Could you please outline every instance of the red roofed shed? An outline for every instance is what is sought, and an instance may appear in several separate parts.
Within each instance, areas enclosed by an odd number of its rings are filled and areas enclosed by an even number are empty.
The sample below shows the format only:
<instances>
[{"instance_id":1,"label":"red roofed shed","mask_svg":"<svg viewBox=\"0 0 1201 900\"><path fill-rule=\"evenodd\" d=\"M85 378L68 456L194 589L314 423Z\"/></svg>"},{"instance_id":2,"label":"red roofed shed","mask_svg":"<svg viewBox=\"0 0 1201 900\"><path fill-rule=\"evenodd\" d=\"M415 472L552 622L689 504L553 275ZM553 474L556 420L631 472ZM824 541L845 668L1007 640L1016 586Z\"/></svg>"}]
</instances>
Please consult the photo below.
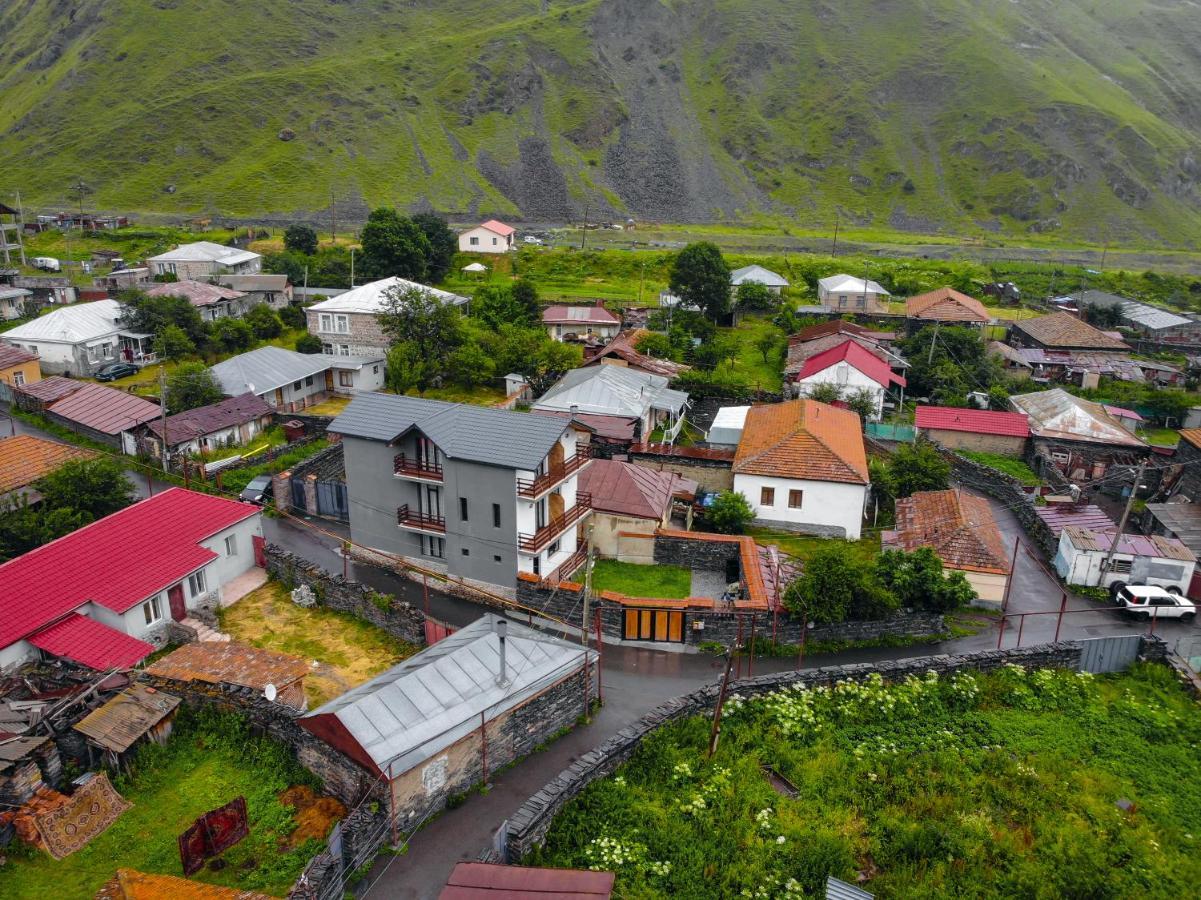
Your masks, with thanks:
<instances>
[{"instance_id":1,"label":"red roofed shed","mask_svg":"<svg viewBox=\"0 0 1201 900\"><path fill-rule=\"evenodd\" d=\"M1030 430L1027 416L1020 413L947 407L917 406L915 416L915 426L921 433L947 447L1019 457L1023 455Z\"/></svg>"}]
</instances>

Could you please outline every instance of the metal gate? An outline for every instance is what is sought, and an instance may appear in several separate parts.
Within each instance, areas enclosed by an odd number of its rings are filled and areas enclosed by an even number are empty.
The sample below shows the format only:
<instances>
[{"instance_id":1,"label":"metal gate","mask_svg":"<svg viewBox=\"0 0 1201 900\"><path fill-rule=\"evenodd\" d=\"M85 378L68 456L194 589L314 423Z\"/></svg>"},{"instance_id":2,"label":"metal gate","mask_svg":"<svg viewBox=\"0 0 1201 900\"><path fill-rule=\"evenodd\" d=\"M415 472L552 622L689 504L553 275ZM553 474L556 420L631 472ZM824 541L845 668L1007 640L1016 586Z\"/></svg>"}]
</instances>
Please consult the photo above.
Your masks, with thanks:
<instances>
[{"instance_id":1,"label":"metal gate","mask_svg":"<svg viewBox=\"0 0 1201 900\"><path fill-rule=\"evenodd\" d=\"M1083 650L1078 670L1097 674L1123 671L1136 661L1140 648L1142 636L1138 634L1080 640Z\"/></svg>"},{"instance_id":2,"label":"metal gate","mask_svg":"<svg viewBox=\"0 0 1201 900\"><path fill-rule=\"evenodd\" d=\"M316 483L318 512L321 515L340 519L344 521L349 520L347 485L343 482L327 482L319 481Z\"/></svg>"}]
</instances>

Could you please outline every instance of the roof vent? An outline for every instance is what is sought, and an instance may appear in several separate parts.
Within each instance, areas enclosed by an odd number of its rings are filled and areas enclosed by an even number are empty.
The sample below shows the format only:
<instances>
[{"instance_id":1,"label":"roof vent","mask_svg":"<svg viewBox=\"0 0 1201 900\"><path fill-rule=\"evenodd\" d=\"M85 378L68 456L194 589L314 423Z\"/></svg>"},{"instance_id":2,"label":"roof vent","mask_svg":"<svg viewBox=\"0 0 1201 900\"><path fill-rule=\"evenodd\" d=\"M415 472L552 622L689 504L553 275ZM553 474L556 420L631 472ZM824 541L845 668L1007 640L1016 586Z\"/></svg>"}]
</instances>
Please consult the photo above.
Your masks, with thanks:
<instances>
[{"instance_id":1,"label":"roof vent","mask_svg":"<svg viewBox=\"0 0 1201 900\"><path fill-rule=\"evenodd\" d=\"M507 675L506 664L506 646L507 624L506 620L498 617L495 623L495 630L498 637L499 645L499 669L496 681L496 685L502 688L507 687L510 683Z\"/></svg>"}]
</instances>

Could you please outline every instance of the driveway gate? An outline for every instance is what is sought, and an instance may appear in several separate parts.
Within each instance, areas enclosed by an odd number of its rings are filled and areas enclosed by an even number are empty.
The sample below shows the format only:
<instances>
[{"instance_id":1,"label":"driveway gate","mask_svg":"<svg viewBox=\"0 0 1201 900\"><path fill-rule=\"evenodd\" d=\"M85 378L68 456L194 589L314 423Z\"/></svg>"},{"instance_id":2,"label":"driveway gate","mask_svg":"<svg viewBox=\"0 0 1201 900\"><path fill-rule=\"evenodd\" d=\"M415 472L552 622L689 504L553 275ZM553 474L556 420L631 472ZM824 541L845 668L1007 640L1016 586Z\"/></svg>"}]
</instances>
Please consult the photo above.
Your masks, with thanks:
<instances>
[{"instance_id":1,"label":"driveway gate","mask_svg":"<svg viewBox=\"0 0 1201 900\"><path fill-rule=\"evenodd\" d=\"M1140 648L1142 635L1134 634L1080 640L1083 650L1078 670L1096 674L1123 671L1136 661Z\"/></svg>"}]
</instances>

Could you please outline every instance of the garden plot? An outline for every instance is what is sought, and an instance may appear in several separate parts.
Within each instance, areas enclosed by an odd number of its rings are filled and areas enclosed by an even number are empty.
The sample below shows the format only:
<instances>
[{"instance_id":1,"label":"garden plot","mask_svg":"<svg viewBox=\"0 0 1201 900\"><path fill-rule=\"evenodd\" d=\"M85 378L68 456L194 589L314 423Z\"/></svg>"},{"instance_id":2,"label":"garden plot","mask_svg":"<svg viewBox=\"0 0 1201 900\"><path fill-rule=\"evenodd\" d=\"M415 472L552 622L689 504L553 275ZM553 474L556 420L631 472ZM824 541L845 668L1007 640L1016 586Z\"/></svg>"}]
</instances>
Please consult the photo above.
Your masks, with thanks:
<instances>
[{"instance_id":1,"label":"garden plot","mask_svg":"<svg viewBox=\"0 0 1201 900\"><path fill-rule=\"evenodd\" d=\"M820 896L827 874L857 883L881 897L1192 896L1201 874L1197 809L1201 807L1201 715L1165 667L1143 665L1124 675L1099 677L1059 670L1028 671L1012 666L991 674L932 675L893 686L874 680L814 690L791 689L746 701L734 695L726 709L720 748L712 761L705 758L711 724L706 716L683 720L655 732L614 776L593 783L556 818L544 847L526 859L531 864L615 870L618 896L741 897ZM777 790L779 778L797 789L795 798Z\"/></svg>"}]
</instances>

